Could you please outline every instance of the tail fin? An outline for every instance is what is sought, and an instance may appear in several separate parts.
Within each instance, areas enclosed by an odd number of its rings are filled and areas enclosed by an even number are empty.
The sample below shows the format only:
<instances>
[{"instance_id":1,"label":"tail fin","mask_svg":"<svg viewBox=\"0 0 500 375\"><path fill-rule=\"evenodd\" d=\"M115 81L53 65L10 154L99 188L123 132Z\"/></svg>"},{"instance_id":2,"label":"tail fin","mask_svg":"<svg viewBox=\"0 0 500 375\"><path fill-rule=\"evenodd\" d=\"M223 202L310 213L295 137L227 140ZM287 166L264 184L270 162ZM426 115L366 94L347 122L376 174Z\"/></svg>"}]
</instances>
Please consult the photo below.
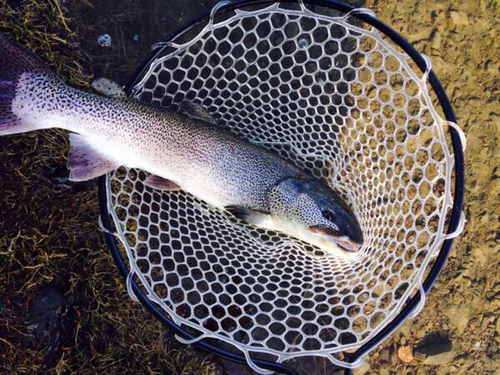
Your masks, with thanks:
<instances>
[{"instance_id":1,"label":"tail fin","mask_svg":"<svg viewBox=\"0 0 500 375\"><path fill-rule=\"evenodd\" d=\"M20 82L21 79L25 73L59 80L53 72L48 66L33 53L13 42L5 38L0 36L0 135L14 134L26 132L38 129L37 124L32 124L25 120L21 114L16 112L13 108L13 104L16 100L16 96L22 88Z\"/></svg>"}]
</instances>

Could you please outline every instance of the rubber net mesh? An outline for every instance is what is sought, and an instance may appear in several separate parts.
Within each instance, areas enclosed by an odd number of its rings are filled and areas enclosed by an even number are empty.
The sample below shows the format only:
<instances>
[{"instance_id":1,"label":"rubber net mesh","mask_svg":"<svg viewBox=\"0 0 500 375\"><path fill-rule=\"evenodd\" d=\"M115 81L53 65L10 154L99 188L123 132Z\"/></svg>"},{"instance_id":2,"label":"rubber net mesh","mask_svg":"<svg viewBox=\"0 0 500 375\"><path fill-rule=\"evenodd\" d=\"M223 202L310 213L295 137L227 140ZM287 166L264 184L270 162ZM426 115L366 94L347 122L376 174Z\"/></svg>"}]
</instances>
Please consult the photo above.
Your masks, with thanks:
<instances>
[{"instance_id":1,"label":"rubber net mesh","mask_svg":"<svg viewBox=\"0 0 500 375\"><path fill-rule=\"evenodd\" d=\"M279 362L298 356L313 355L325 357L338 364L345 364L336 353L360 346L392 320L410 296L418 290L425 270L444 238L447 212L452 203L451 189L453 162L445 132L448 125L434 109L426 85L426 74L417 71L408 57L372 27L360 24L352 14L342 15L312 11L301 4L295 7L279 5L227 12L221 17L213 11L211 19L193 33L163 45L163 50L150 64L134 88L132 95L139 100L176 109L183 100L191 100L205 107L220 124L249 141L270 149L326 182L344 196L359 219L366 240L363 249L352 258L337 257L282 234L246 225L184 192L160 192L144 186L145 172L122 168L108 176L107 189L109 208L132 273L148 297L176 323L201 338L215 338L245 354L251 366L260 372L251 359L266 356Z\"/></svg>"}]
</instances>

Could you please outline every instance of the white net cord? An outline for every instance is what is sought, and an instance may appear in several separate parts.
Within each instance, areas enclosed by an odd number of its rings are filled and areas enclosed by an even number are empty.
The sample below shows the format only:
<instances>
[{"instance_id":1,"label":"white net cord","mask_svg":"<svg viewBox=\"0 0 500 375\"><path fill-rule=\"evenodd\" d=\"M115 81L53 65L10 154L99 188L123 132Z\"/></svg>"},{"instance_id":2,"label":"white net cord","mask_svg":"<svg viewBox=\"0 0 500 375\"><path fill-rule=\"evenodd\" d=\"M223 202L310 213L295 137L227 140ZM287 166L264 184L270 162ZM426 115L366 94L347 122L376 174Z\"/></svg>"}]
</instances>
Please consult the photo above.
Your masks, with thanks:
<instances>
[{"instance_id":1,"label":"white net cord","mask_svg":"<svg viewBox=\"0 0 500 375\"><path fill-rule=\"evenodd\" d=\"M278 363L302 356L323 356L338 365L353 368L363 362L348 363L337 358L339 353L361 346L387 325L417 290L422 294L416 315L426 302L421 281L436 251L446 237L447 215L452 205L453 157L446 134L448 125L457 129L465 147L465 138L459 127L440 118L426 84L431 62L423 75L413 68L411 59L375 29L356 21L355 14L374 14L362 8L341 16L311 10L301 2L294 7L281 5L240 9L219 15L220 5L213 10L210 20L194 34L155 46L163 48L131 90L133 98L178 110L182 102L189 99L204 106L221 125L243 138L268 149L308 171L341 193L360 221L365 240L363 247L353 258L338 258L288 236L235 222L226 212L218 210L182 191L160 192L143 185L147 172L122 168L107 177L108 208L135 280L157 306L178 325L200 337L182 342L190 343L203 338L219 339L244 354L251 368L262 374L269 373L255 365L254 359L272 356ZM463 221L453 236L462 231Z\"/></svg>"}]
</instances>

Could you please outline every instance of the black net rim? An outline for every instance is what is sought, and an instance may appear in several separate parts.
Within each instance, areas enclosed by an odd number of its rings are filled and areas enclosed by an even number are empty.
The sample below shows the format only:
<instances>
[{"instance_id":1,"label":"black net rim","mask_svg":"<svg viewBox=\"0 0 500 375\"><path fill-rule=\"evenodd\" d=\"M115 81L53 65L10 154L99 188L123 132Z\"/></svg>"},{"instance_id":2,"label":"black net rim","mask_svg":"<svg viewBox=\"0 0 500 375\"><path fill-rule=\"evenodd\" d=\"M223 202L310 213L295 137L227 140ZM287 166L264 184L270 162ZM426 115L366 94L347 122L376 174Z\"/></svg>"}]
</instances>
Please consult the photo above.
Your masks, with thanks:
<instances>
[{"instance_id":1,"label":"black net rim","mask_svg":"<svg viewBox=\"0 0 500 375\"><path fill-rule=\"evenodd\" d=\"M448 127L453 147L455 180L453 203L449 225L447 230L448 234L454 233L460 225L464 194L464 161L463 148L459 133L454 127ZM372 350L402 324L418 306L422 296L418 291L396 317L370 340L360 347L347 358L347 362L353 362ZM394 30L370 14L353 12L352 16L371 25L388 37L409 55L423 73L427 70L426 60L410 43ZM131 286L133 291L139 300L152 314L177 335L186 340L192 340L196 338L176 324L154 305L140 289L132 279ZM422 284L423 290L427 294L433 286L443 267L450 251L454 238L450 238L445 240L428 275ZM449 100L440 82L434 72L430 70L428 74L428 80L440 103L446 120L450 122L456 123L456 118ZM104 228L108 231L112 230L108 211L106 191L106 175L99 178L99 192L100 212ZM227 359L244 364L248 363L244 357L209 344L202 339L194 343L200 348ZM120 254L115 236L110 232L106 232L106 241L121 273L126 279L129 273L126 262ZM127 84L125 91L129 94L139 78L165 47L159 47L152 52L137 69ZM355 8L349 5L340 3L330 0L302 0L305 4L325 6L345 13L352 12ZM240 7L251 5L264 5L276 2L271 0L244 0L233 2L228 2L219 8L218 12L230 11ZM264 369L289 374L296 373L283 364L261 360L252 360L256 365ZM201 24L210 18L210 12L189 23L184 27L173 33L166 41L170 41ZM298 0L281 0L280 3L296 3ZM346 369L346 374L351 374L352 370Z\"/></svg>"}]
</instances>

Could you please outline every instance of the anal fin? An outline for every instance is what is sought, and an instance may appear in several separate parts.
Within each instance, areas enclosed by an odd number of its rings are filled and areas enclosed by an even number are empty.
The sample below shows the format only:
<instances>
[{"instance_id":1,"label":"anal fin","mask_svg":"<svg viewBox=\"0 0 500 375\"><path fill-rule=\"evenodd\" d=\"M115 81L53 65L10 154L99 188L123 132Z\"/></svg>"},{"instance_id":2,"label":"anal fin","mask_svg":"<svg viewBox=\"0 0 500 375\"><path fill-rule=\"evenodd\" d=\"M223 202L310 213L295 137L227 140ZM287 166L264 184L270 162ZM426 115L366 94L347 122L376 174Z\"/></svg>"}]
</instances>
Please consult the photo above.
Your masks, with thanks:
<instances>
[{"instance_id":1,"label":"anal fin","mask_svg":"<svg viewBox=\"0 0 500 375\"><path fill-rule=\"evenodd\" d=\"M100 176L116 169L121 165L118 162L109 158L109 156L105 155L92 145L92 140L87 137L77 134L71 133L69 137L71 146L68 158L67 167L70 171L69 179L72 181L85 181Z\"/></svg>"},{"instance_id":2,"label":"anal fin","mask_svg":"<svg viewBox=\"0 0 500 375\"><path fill-rule=\"evenodd\" d=\"M181 189L179 185L172 181L161 177L156 175L150 175L144 180L144 184L154 189L161 190L173 191L177 191Z\"/></svg>"}]
</instances>

